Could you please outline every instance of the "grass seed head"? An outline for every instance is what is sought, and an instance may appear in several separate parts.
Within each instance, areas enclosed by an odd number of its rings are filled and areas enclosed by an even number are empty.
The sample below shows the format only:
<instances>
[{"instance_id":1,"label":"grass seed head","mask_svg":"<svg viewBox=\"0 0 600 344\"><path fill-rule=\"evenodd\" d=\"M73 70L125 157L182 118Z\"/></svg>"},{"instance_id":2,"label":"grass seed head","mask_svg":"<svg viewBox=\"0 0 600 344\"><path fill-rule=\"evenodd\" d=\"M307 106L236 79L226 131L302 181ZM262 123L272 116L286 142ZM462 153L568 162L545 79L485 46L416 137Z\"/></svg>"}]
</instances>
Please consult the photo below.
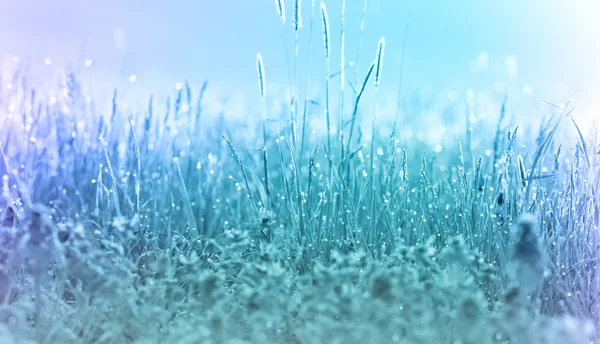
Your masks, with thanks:
<instances>
[{"instance_id":1,"label":"grass seed head","mask_svg":"<svg viewBox=\"0 0 600 344\"><path fill-rule=\"evenodd\" d=\"M302 9L301 0L295 0L294 7L294 27L295 31L298 31L301 27L302 29L302 12L301 14Z\"/></svg>"},{"instance_id":2,"label":"grass seed head","mask_svg":"<svg viewBox=\"0 0 600 344\"><path fill-rule=\"evenodd\" d=\"M378 43L375 68L375 80L374 85L376 89L379 87L380 82L382 73L385 48L385 37L381 37Z\"/></svg>"},{"instance_id":3,"label":"grass seed head","mask_svg":"<svg viewBox=\"0 0 600 344\"><path fill-rule=\"evenodd\" d=\"M280 18L282 24L285 24L285 5L283 0L276 0L276 5L278 14Z\"/></svg>"},{"instance_id":4,"label":"grass seed head","mask_svg":"<svg viewBox=\"0 0 600 344\"><path fill-rule=\"evenodd\" d=\"M258 78L260 94L263 101L265 100L266 94L266 86L265 75L263 59L260 53L257 53L257 57L256 59Z\"/></svg>"},{"instance_id":5,"label":"grass seed head","mask_svg":"<svg viewBox=\"0 0 600 344\"><path fill-rule=\"evenodd\" d=\"M320 7L321 11L321 15L323 32L323 36L325 51L325 57L328 58L330 57L330 30L328 13L326 4L322 1Z\"/></svg>"}]
</instances>

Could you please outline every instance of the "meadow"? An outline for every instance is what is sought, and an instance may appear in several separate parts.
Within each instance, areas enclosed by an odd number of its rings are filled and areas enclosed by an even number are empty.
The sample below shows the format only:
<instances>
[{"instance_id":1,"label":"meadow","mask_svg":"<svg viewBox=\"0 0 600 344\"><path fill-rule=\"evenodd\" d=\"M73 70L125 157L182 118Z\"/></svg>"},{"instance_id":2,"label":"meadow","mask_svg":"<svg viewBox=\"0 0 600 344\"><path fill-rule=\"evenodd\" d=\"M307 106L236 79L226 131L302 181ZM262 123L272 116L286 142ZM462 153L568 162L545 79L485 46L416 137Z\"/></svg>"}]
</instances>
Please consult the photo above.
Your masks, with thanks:
<instances>
[{"instance_id":1,"label":"meadow","mask_svg":"<svg viewBox=\"0 0 600 344\"><path fill-rule=\"evenodd\" d=\"M0 343L447 343L451 344L524 343L588 344L600 341L600 274L597 267L600 254L600 166L597 130L579 127L569 102L564 107L547 104L542 123L524 124L508 110L512 99L504 97L493 125L469 122L470 113L451 113L446 120L459 128L442 136L439 147L405 134L412 120L426 111L405 101L402 111L383 115L378 90L385 73L385 39L371 43L373 63L354 75L345 71L346 60L332 60L333 42L326 5L313 4L313 18L306 18L302 29L299 11L276 2L280 19L298 35L301 29L323 30L323 42L311 42L309 49L321 49L328 73L317 77L325 90L318 100L300 96L306 86L297 68L306 63L290 55L290 100L279 114L270 111L268 65L257 54L257 95L264 109L242 121L206 117L204 97L210 82L195 90L185 83L161 105L151 97L142 112L121 105L119 89L114 91L109 113L104 113L74 72L63 72L52 97L29 86L27 74L17 70L0 87L0 173L2 177L0 244ZM318 135L310 125L315 117L326 125ZM566 131L576 139L564 140Z\"/></svg>"}]
</instances>

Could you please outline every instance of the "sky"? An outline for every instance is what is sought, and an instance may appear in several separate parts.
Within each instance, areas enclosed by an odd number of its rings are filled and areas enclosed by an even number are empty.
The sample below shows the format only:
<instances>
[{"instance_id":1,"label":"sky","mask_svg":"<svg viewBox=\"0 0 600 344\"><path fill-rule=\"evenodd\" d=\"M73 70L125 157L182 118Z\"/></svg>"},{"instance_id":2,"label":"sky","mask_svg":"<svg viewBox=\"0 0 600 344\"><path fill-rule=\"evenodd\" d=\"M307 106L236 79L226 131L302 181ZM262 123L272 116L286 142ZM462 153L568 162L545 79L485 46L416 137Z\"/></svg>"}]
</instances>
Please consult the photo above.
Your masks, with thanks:
<instances>
[{"instance_id":1,"label":"sky","mask_svg":"<svg viewBox=\"0 0 600 344\"><path fill-rule=\"evenodd\" d=\"M237 100L258 98L255 55L260 52L264 60L269 90L275 93L289 85L289 65L293 65L295 34L292 27L293 0L285 0L286 24L280 22L274 0L153 0L30 0L26 1L0 0L0 52L2 72L5 76L18 64L27 65L33 80L41 84L59 68L70 66L83 78L93 80L98 91L118 85L131 98L172 92L177 83L187 80L195 87L207 79L215 92L237 94ZM369 0L360 56L356 62L363 0L346 0L346 61L356 64L346 70L352 82L357 65L359 79L374 58L379 38L385 35L386 45L382 87L390 95L395 94L399 81L401 61L404 55L402 86L406 93L422 90L460 100L472 89L500 99L499 93L512 91L520 101L538 104L545 100L557 103L564 102L572 92L590 117L593 109L600 109L595 99L600 89L600 25L596 19L600 14L600 7L595 0L514 0L492 1L468 0ZM312 46L309 84L316 94L322 85L325 68L321 28L317 1L313 31L310 35L311 0L303 0L300 5L304 24L299 33L299 80L305 80L309 41ZM328 7L332 36L332 71L339 70L341 0L324 0Z\"/></svg>"}]
</instances>

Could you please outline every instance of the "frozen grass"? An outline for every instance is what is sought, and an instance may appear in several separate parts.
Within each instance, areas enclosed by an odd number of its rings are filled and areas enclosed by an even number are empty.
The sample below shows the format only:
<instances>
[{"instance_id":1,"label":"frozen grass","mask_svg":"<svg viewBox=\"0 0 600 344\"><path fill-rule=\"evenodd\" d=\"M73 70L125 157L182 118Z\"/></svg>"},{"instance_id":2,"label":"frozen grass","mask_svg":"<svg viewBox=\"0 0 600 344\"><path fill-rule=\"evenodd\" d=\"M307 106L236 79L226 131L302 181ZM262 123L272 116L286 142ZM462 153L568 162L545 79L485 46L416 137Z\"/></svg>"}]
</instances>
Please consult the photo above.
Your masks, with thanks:
<instances>
[{"instance_id":1,"label":"frozen grass","mask_svg":"<svg viewBox=\"0 0 600 344\"><path fill-rule=\"evenodd\" d=\"M330 92L331 73L321 79L326 86L325 113L307 111L308 101L298 102L298 81L291 86L292 102L277 132L266 115L255 125L218 120L212 128L203 127L202 99L206 84L195 97L186 86L160 111L151 100L145 113L133 113L119 105L119 94L115 92L111 114L102 115L86 100L74 74L65 75L57 104L48 105L16 74L12 88L0 90L3 205L0 250L0 336L2 343L551 343L589 343L597 339L600 318L598 258L600 254L598 189L600 181L596 136L587 141L566 110L554 111L536 132L507 125L503 106L495 129L479 126L445 139L443 155L434 152L422 142L406 139L396 121L391 136L378 137L377 96L371 104L361 104L362 94L379 85L383 73L384 39L373 52L374 62L363 76L355 76L357 91ZM305 134L311 116L342 122L345 130L318 138ZM331 35L326 6L313 3L310 27L325 22L325 58L330 66ZM562 151L556 135L573 123L580 140ZM258 54L260 96L265 100L268 66ZM329 97L351 100L352 107L340 106L338 116L330 116ZM294 35L302 28L298 0L293 11ZM358 117L372 118L373 128L361 128ZM277 9L285 23L284 2L277 2ZM295 58L293 74L296 79L299 60ZM364 138L367 131L373 132L373 141Z\"/></svg>"}]
</instances>

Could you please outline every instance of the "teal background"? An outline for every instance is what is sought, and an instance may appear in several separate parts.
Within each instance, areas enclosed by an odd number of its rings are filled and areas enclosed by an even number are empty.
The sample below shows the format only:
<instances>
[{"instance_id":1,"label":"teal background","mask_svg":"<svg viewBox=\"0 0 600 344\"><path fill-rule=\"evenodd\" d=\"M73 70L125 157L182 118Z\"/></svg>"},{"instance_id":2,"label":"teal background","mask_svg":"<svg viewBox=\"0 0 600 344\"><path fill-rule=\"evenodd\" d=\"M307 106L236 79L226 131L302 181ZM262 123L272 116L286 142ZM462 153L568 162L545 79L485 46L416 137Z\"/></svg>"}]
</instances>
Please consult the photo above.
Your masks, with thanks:
<instances>
[{"instance_id":1,"label":"teal background","mask_svg":"<svg viewBox=\"0 0 600 344\"><path fill-rule=\"evenodd\" d=\"M105 91L119 85L123 96L133 103L151 93L162 94L173 91L175 83L187 80L196 87L206 79L212 83L215 101L229 96L237 103L252 102L257 96L255 57L260 50L264 59L271 95L282 94L282 88L289 84L284 50L284 33L289 54L293 52L293 31L291 27L292 1L286 0L287 23L285 27L279 22L274 0L156 1L127 0L81 1L72 0L52 1L33 0L19 1L0 0L0 53L4 78L15 68L12 56L19 56L20 65L26 63L33 79L42 84L60 68L71 65L84 78L93 78L96 91ZM599 4L591 0L528 0L483 1L477 0L433 1L370 0L363 40L363 51L358 65L364 70L374 56L379 36L385 36L387 44L382 88L392 104L396 91L405 24L412 10L407 40L403 86L408 92L425 90L444 99L448 91L455 90L462 101L468 89L489 93L496 103L502 98L494 93L494 82L501 81L506 85L505 90L513 93L513 100L537 109L543 100L559 103L566 101L571 91L575 92L574 101L581 105L578 116L590 120L598 107L600 41ZM320 20L311 37L308 32L310 21L310 0L303 0L303 26L300 37L300 62L307 60L307 42L312 37L314 43L311 88L318 94L324 70ZM356 55L362 0L347 0L347 61L353 61ZM335 67L339 58L339 0L325 2L329 6ZM518 66L518 76L511 79L505 63L508 56L515 56ZM488 54L487 62L477 72L472 70L482 52ZM534 92L527 98L522 91L527 84ZM128 77L136 74L136 88L131 87ZM83 67L86 59L94 61L91 68ZM47 57L53 62L49 67L43 63ZM349 68L350 81L354 78ZM303 80L303 64L300 69Z\"/></svg>"}]
</instances>

